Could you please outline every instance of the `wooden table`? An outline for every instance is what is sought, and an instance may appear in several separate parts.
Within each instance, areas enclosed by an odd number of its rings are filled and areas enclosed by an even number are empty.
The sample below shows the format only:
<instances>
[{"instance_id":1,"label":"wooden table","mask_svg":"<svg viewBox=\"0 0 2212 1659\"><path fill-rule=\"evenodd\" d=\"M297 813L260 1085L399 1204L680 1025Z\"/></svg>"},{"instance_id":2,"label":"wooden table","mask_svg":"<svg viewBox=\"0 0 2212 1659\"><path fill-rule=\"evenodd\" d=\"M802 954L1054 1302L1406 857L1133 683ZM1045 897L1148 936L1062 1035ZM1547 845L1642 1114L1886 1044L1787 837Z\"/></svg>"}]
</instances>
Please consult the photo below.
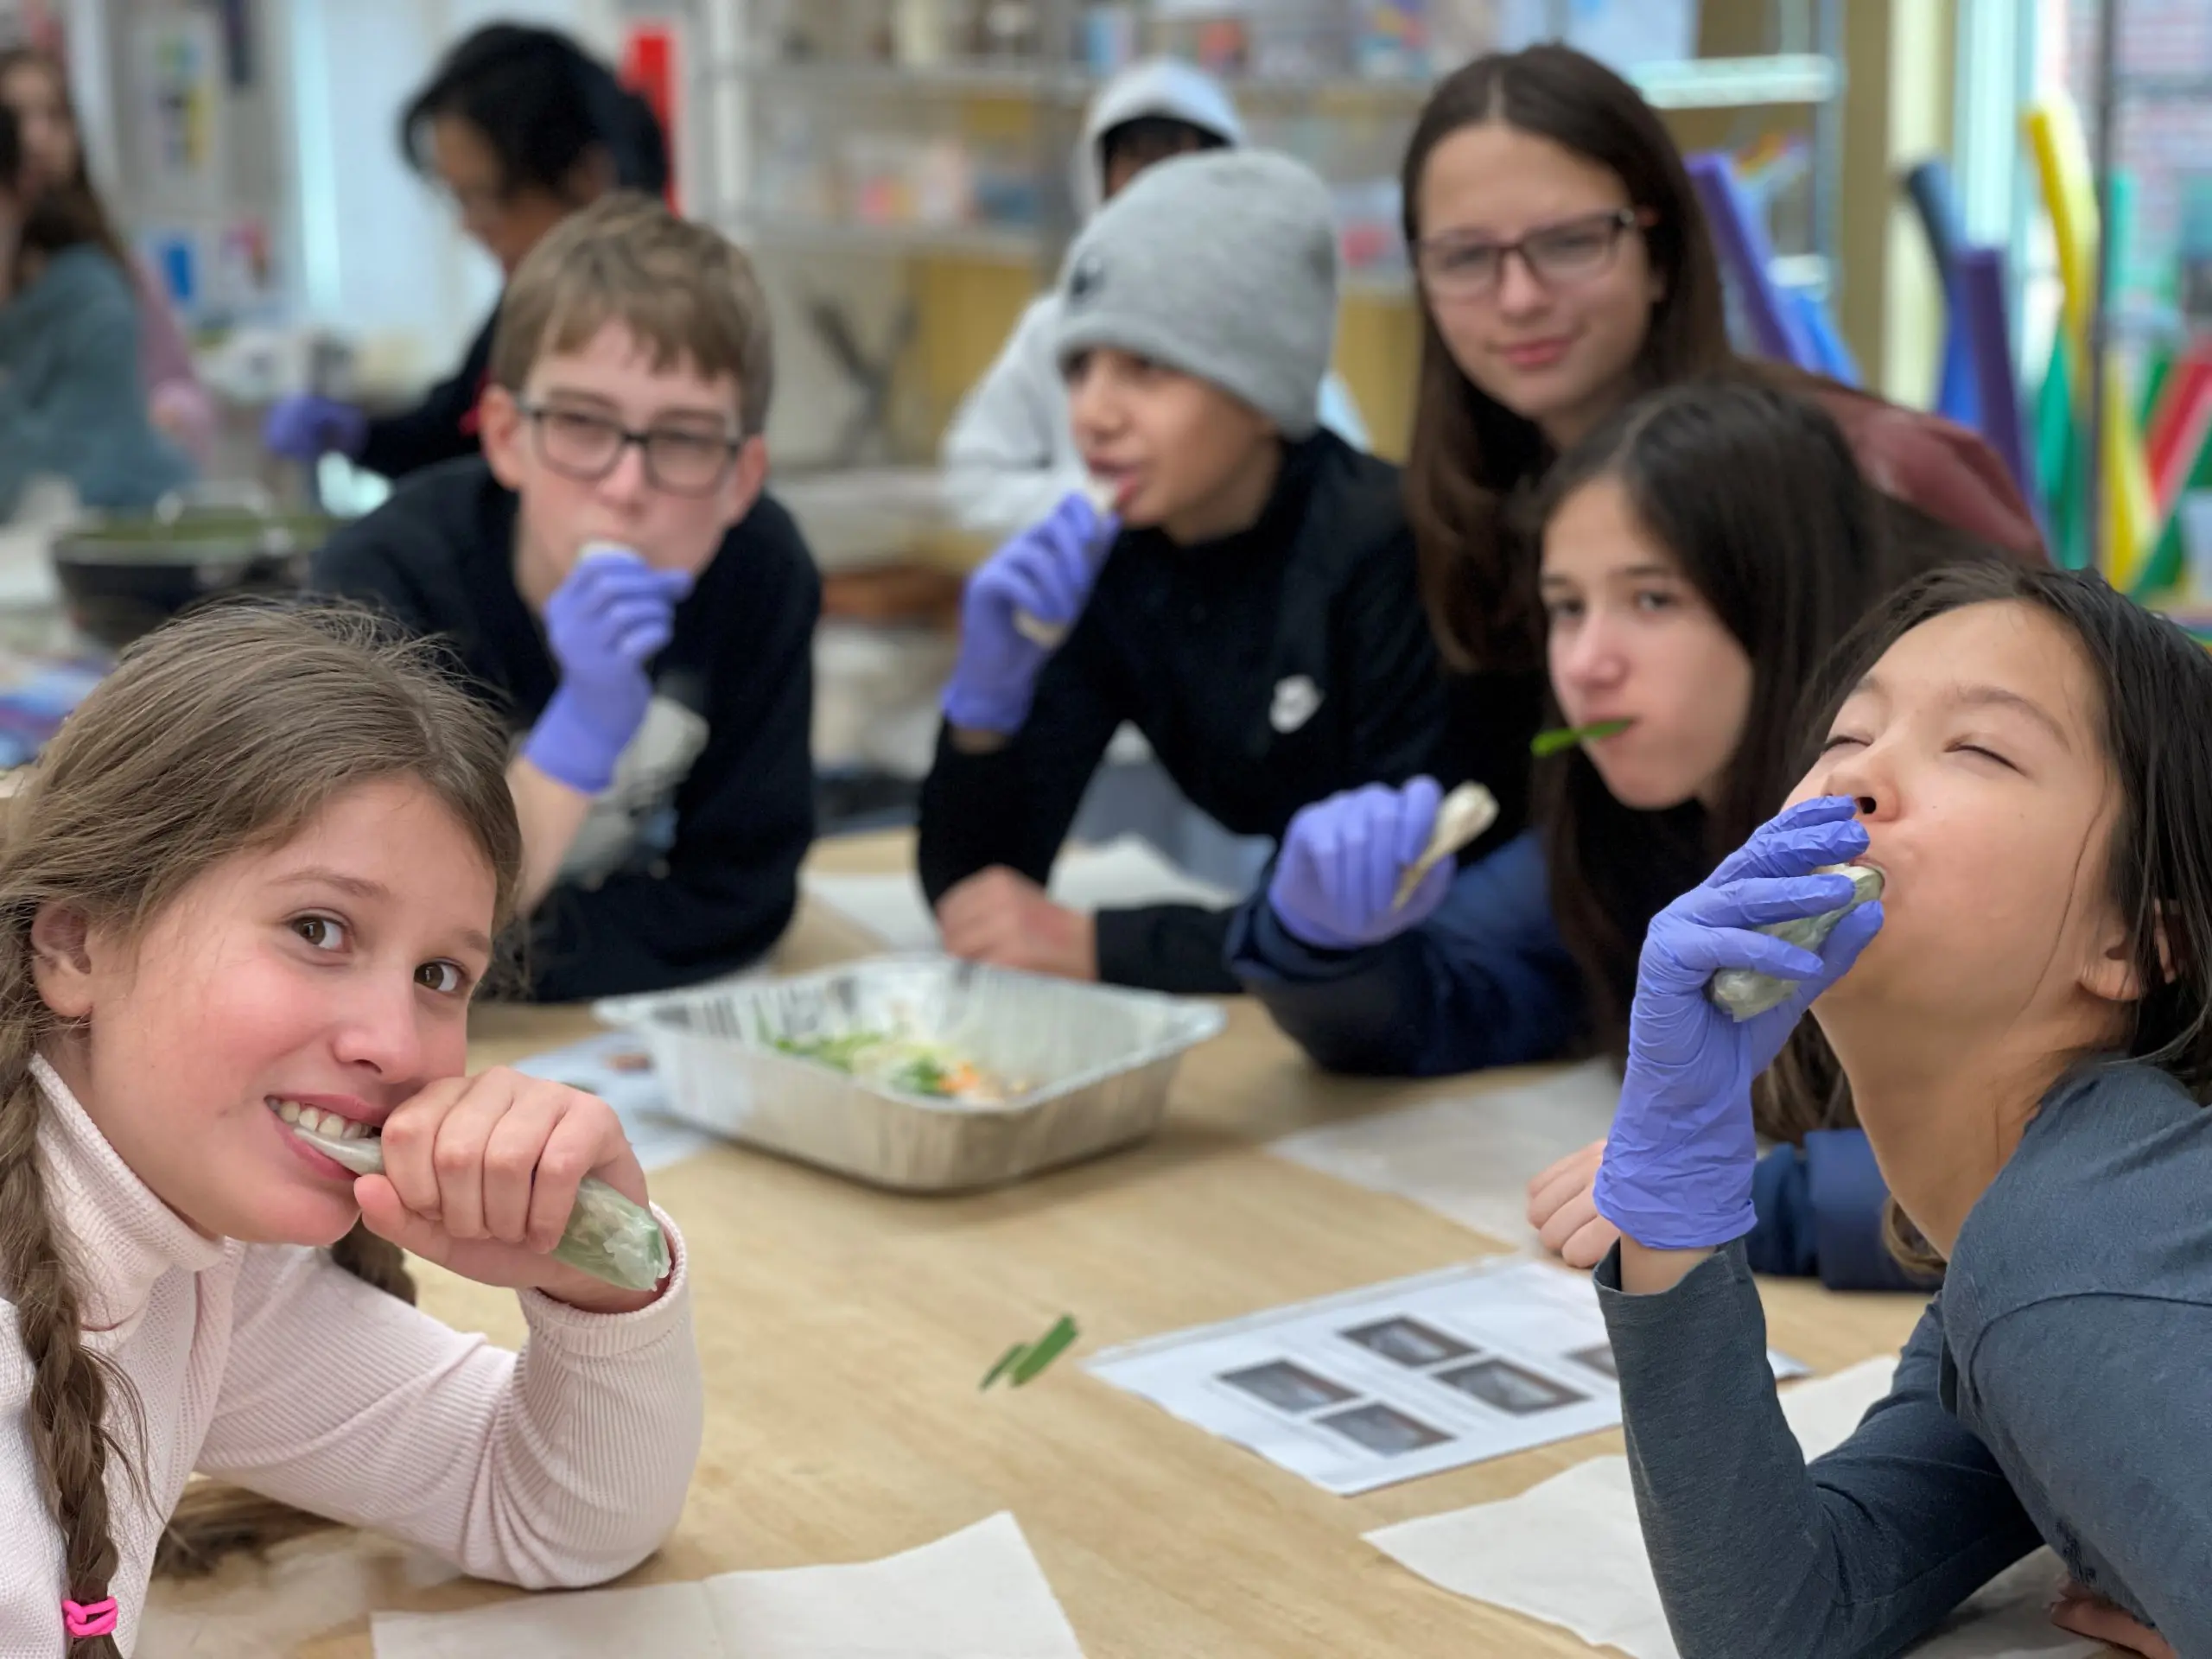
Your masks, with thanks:
<instances>
[{"instance_id":1,"label":"wooden table","mask_svg":"<svg viewBox=\"0 0 2212 1659\"><path fill-rule=\"evenodd\" d=\"M1414 1203L1342 1183L1263 1152L1268 1138L1318 1122L1484 1086L1484 1079L1387 1085L1319 1076L1251 1004L1237 1003L1224 1035L1185 1060L1165 1127L1144 1147L990 1195L957 1199L901 1199L761 1155L718 1147L652 1178L688 1239L709 1406L704 1450L680 1528L665 1549L626 1582L694 1579L722 1571L873 1559L923 1544L1005 1508L1017 1516L1091 1659L1160 1659L1160 1656L1563 1655L1592 1651L1566 1632L1433 1588L1361 1541L1372 1527L1515 1494L1577 1461L1620 1447L1615 1431L1352 1497L1335 1497L1065 1363L1026 1390L978 1395L977 1379L1006 1345L1074 1311L1085 1351L1460 1262L1494 1247ZM1773 1343L1823 1372L1897 1349L1918 1315L1916 1298L1831 1294L1801 1281L1764 1287ZM471 1605L514 1592L468 1581L411 1586L391 1546L350 1536L311 1548L360 1555L358 1606L340 1607L291 1653L322 1659L370 1654L364 1607L425 1609ZM473 1058L491 1065L574 1039L594 1027L581 1010L492 1008L480 1014ZM423 1303L448 1322L516 1344L523 1326L512 1296L428 1270ZM793 969L864 954L868 942L832 915L808 907L779 957ZM250 1615L275 1566L236 1563L214 1586L163 1591L165 1605ZM904 837L867 837L820 848L816 868L880 870L904 854Z\"/></svg>"}]
</instances>

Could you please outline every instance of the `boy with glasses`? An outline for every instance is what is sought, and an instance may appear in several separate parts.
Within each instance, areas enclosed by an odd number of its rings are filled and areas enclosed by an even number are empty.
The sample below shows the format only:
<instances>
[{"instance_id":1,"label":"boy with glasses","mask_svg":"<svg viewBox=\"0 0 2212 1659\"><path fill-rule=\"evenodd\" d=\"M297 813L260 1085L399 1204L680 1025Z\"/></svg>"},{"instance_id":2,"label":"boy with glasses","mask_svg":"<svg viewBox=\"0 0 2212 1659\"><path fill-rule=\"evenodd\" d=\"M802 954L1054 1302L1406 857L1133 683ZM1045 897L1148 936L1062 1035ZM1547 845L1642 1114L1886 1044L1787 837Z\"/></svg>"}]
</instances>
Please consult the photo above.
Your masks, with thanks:
<instances>
[{"instance_id":1,"label":"boy with glasses","mask_svg":"<svg viewBox=\"0 0 2212 1659\"><path fill-rule=\"evenodd\" d=\"M315 562L315 588L373 603L416 632L444 637L470 678L497 701L518 735L509 777L526 842L522 904L531 922L528 966L537 996L562 1001L677 986L736 969L762 954L785 927L796 902L797 868L812 835L810 645L821 587L803 538L785 509L762 494L772 359L766 306L747 260L720 235L640 196L623 194L578 213L547 236L514 275L502 305L480 415L484 453L411 479L382 509L338 533Z\"/></svg>"}]
</instances>

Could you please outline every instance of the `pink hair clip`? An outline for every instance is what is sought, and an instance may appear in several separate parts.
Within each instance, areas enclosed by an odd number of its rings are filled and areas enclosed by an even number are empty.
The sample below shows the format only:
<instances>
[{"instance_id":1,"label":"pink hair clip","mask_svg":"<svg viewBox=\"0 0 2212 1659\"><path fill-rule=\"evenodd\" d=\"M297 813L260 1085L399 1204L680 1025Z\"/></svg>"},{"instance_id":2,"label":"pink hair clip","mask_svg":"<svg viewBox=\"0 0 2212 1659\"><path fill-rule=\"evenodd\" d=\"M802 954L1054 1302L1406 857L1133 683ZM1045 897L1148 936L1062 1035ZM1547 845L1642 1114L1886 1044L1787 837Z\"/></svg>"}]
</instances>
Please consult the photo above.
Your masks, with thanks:
<instances>
[{"instance_id":1,"label":"pink hair clip","mask_svg":"<svg viewBox=\"0 0 2212 1659\"><path fill-rule=\"evenodd\" d=\"M67 1633L72 1640L113 1635L117 1626L118 1613L117 1600L111 1596L99 1601L84 1605L65 1599L62 1603Z\"/></svg>"}]
</instances>

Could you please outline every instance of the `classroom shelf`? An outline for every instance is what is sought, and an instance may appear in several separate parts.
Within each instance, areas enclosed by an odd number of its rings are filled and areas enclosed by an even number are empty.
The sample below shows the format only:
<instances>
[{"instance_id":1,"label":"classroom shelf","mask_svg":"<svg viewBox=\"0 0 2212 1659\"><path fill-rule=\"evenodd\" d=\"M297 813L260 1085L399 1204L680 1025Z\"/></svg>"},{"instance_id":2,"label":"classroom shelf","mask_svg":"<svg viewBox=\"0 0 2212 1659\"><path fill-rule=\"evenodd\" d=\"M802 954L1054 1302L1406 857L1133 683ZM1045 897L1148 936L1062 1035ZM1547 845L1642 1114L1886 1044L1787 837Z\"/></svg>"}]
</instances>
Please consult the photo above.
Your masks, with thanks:
<instances>
[{"instance_id":1,"label":"classroom shelf","mask_svg":"<svg viewBox=\"0 0 2212 1659\"><path fill-rule=\"evenodd\" d=\"M766 91L804 94L840 92L893 97L1046 99L1074 105L1086 102L1101 82L1081 69L987 62L950 62L926 65L824 60L725 60L709 72ZM1675 110L1751 108L1820 105L1840 96L1844 81L1840 65L1818 54L1789 54L1728 59L1686 60L1639 66L1628 76L1656 108ZM1434 86L1431 78L1334 76L1226 76L1224 82L1238 99L1253 101L1378 99L1419 105Z\"/></svg>"},{"instance_id":2,"label":"classroom shelf","mask_svg":"<svg viewBox=\"0 0 2212 1659\"><path fill-rule=\"evenodd\" d=\"M818 59L782 60L755 59L728 60L710 68L710 74L742 81L759 90L805 93L846 92L897 97L1054 99L1077 103L1087 98L1093 82L1077 71L1029 64L982 61L923 65Z\"/></svg>"},{"instance_id":3,"label":"classroom shelf","mask_svg":"<svg viewBox=\"0 0 2212 1659\"><path fill-rule=\"evenodd\" d=\"M688 79L697 131L689 190L722 208L712 219L756 252L886 262L941 256L1027 270L1038 287L1052 283L1084 205L1069 172L1084 108L1105 79L1081 53L1083 0L1026 0L1035 27L999 36L1024 41L1020 54L992 55L978 34L901 30L902 10L883 0L667 0L698 19L703 47ZM1440 76L1358 58L1356 0L1303 0L1282 6L1275 52L1254 32L1250 73L1220 77L1245 114L1254 139L1309 160L1332 185L1347 245L1372 262L1396 236L1392 191L1407 135ZM1662 111L1751 112L1739 125L1793 129L1809 137L1802 230L1792 224L1776 274L1785 286L1834 302L1840 243L1844 0L1764 0L1764 20L1746 55L1644 63L1625 72L1648 100ZM1400 261L1387 257L1343 272L1344 293L1382 305L1411 301L1414 283ZM861 289L870 308L907 306L933 279L918 270L867 278L896 286ZM842 434L829 461L847 465L889 442L882 421ZM1167 37L1151 29L1175 9L1151 0L1138 51L1160 50ZM1571 0L1550 0L1551 30L1563 35L1573 21ZM899 213L933 213L933 223L891 219ZM1274 17L1272 0L1247 15ZM924 60L898 59L902 44Z\"/></svg>"},{"instance_id":4,"label":"classroom shelf","mask_svg":"<svg viewBox=\"0 0 2212 1659\"><path fill-rule=\"evenodd\" d=\"M1656 108L1671 110L1748 108L1823 105L1840 96L1845 78L1840 60L1812 53L1728 59L1698 60L1644 66L1630 72L1628 78Z\"/></svg>"},{"instance_id":5,"label":"classroom shelf","mask_svg":"<svg viewBox=\"0 0 2212 1659\"><path fill-rule=\"evenodd\" d=\"M1036 264L1044 244L1039 232L1017 227L893 223L871 224L823 219L799 214L725 208L710 214L712 222L753 252L772 254L780 247L815 251L902 255L932 253L1027 265Z\"/></svg>"}]
</instances>

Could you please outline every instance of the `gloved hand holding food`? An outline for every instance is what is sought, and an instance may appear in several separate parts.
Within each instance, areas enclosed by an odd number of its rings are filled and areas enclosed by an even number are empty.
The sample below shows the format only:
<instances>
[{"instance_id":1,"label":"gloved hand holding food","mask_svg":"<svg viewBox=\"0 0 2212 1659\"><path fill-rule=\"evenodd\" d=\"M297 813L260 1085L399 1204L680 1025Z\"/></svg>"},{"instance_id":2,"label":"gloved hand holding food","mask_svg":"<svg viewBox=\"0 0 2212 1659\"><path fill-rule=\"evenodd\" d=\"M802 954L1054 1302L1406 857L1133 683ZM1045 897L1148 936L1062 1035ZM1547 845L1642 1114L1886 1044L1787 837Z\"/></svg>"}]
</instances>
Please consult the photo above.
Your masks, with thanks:
<instances>
[{"instance_id":1,"label":"gloved hand holding food","mask_svg":"<svg viewBox=\"0 0 2212 1659\"><path fill-rule=\"evenodd\" d=\"M1869 841L1850 797L1802 801L1761 828L1702 885L1663 909L1647 931L1631 1011L1625 1078L1595 1186L1596 1210L1632 1239L1655 1250L1714 1247L1750 1233L1757 1222L1751 1193L1758 1154L1751 1108L1751 1083L1774 1058L1808 1006L1848 969L1883 923L1879 902L1855 905L1859 888L1849 876L1821 870L1864 855ZM1740 1020L1716 1003L1711 982L1729 971L1747 971L1789 982L1794 988L1781 1003ZM1841 911L1819 953L1762 930Z\"/></svg>"},{"instance_id":2,"label":"gloved hand holding food","mask_svg":"<svg viewBox=\"0 0 2212 1659\"><path fill-rule=\"evenodd\" d=\"M1120 530L1111 512L1102 512L1083 491L1070 493L1046 519L1011 538L969 578L963 598L960 652L942 703L946 717L955 728L999 734L1017 732L1027 718L1036 675L1089 600L1105 553Z\"/></svg>"},{"instance_id":3,"label":"gloved hand holding food","mask_svg":"<svg viewBox=\"0 0 2212 1659\"><path fill-rule=\"evenodd\" d=\"M545 620L550 644L561 671L560 683L524 744L524 757L554 779L586 794L599 794L610 786L616 762L645 717L653 689L645 666L672 637L675 607L690 591L692 578L683 572L656 569L631 550L603 543L588 546L547 605Z\"/></svg>"},{"instance_id":4,"label":"gloved hand holding food","mask_svg":"<svg viewBox=\"0 0 2212 1659\"><path fill-rule=\"evenodd\" d=\"M358 456L367 437L367 416L358 407L315 394L295 394L281 399L271 407L264 426L264 446L272 454L311 466L327 452Z\"/></svg>"},{"instance_id":5,"label":"gloved hand holding food","mask_svg":"<svg viewBox=\"0 0 2212 1659\"><path fill-rule=\"evenodd\" d=\"M1286 929L1309 945L1345 950L1379 943L1420 925L1442 904L1457 868L1452 856L1495 821L1497 804L1479 785L1465 785L1446 798L1434 780L1421 776L1399 789L1371 785L1304 808L1291 821L1270 881L1268 902Z\"/></svg>"}]
</instances>

